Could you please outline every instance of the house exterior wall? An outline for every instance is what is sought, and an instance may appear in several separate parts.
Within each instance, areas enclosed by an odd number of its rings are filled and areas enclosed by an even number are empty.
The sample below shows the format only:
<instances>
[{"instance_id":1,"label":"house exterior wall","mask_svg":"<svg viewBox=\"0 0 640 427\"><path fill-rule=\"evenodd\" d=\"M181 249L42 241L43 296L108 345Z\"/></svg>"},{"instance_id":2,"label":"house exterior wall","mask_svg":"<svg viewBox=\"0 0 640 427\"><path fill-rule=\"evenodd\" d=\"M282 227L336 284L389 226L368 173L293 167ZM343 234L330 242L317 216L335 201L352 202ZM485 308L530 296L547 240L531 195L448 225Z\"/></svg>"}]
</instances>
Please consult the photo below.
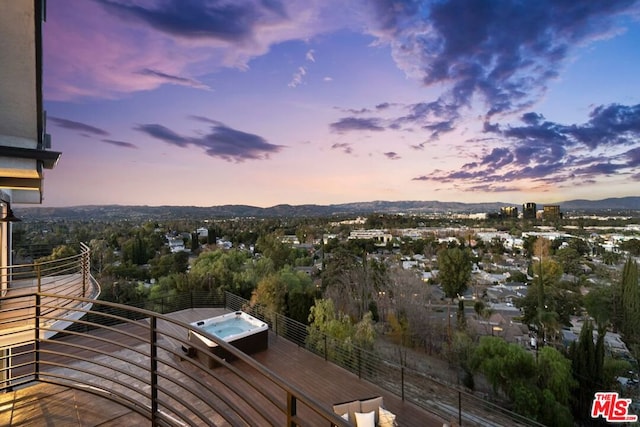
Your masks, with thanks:
<instances>
[{"instance_id":1,"label":"house exterior wall","mask_svg":"<svg viewBox=\"0 0 640 427\"><path fill-rule=\"evenodd\" d=\"M45 134L44 113L42 105L42 19L45 14L43 0L0 0L0 57L2 61L0 68L0 188L5 192L1 202L38 204L42 202L42 191L43 169L52 169L57 162L60 153L48 151L49 139Z\"/></svg>"},{"instance_id":2,"label":"house exterior wall","mask_svg":"<svg viewBox=\"0 0 640 427\"><path fill-rule=\"evenodd\" d=\"M38 139L38 104L37 81L35 12L34 0L0 0L0 26L2 33L0 40L0 55L3 59L0 69L0 94L3 102L0 102L0 144L34 149L37 145Z\"/></svg>"}]
</instances>

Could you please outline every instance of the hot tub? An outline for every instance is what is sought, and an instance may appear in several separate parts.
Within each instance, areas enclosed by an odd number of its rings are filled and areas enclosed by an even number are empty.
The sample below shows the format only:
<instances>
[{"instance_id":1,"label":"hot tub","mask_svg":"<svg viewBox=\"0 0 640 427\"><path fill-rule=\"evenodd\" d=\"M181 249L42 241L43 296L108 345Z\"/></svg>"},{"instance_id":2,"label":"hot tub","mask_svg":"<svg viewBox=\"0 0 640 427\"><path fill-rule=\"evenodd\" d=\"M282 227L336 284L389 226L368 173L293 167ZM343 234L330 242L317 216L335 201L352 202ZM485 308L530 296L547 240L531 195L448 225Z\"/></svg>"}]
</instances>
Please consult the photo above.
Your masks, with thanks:
<instances>
[{"instance_id":1,"label":"hot tub","mask_svg":"<svg viewBox=\"0 0 640 427\"><path fill-rule=\"evenodd\" d=\"M229 343L245 353L251 354L268 349L268 325L260 320L242 311L238 311L191 323L191 325L197 329L201 329L214 336ZM223 349L216 343L204 336L193 331L189 331L189 341L195 344L197 348L202 348L203 344L212 353L228 361L235 359L233 355ZM201 361L208 363L209 367L215 366L215 361L207 355L203 355L205 360Z\"/></svg>"}]
</instances>

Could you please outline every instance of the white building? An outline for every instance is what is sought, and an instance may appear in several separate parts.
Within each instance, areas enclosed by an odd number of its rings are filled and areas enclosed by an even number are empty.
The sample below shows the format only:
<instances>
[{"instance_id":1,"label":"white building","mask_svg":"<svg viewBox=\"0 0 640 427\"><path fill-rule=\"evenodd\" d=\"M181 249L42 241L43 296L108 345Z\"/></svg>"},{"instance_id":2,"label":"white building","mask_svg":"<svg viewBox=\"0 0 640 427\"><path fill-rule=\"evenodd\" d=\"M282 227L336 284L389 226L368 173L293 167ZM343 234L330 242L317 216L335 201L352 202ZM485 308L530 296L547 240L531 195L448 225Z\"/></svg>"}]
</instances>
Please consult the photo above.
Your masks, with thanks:
<instances>
[{"instance_id":1,"label":"white building","mask_svg":"<svg viewBox=\"0 0 640 427\"><path fill-rule=\"evenodd\" d=\"M351 231L348 239L374 240L379 243L387 243L393 239L393 237L390 233L385 230L373 229L366 230L359 230Z\"/></svg>"}]
</instances>

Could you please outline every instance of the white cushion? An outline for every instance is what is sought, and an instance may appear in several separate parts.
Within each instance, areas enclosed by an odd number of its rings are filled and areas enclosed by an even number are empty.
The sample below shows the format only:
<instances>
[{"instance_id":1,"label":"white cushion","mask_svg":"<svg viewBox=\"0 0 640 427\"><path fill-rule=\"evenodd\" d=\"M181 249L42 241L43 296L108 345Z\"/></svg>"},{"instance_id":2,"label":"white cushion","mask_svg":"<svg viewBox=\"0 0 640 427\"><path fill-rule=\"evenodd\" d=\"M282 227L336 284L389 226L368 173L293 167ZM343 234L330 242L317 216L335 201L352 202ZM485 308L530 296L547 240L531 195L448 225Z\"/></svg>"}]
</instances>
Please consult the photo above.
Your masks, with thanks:
<instances>
[{"instance_id":1,"label":"white cushion","mask_svg":"<svg viewBox=\"0 0 640 427\"><path fill-rule=\"evenodd\" d=\"M375 427L375 411L371 411L371 412L364 413L356 412L355 414L356 426L359 427Z\"/></svg>"},{"instance_id":2,"label":"white cushion","mask_svg":"<svg viewBox=\"0 0 640 427\"><path fill-rule=\"evenodd\" d=\"M389 411L381 407L379 409L379 422L378 426L381 427L394 427L395 425L395 421L396 415Z\"/></svg>"},{"instance_id":3,"label":"white cushion","mask_svg":"<svg viewBox=\"0 0 640 427\"><path fill-rule=\"evenodd\" d=\"M367 413L374 410L375 416L375 420L376 426L379 422L378 409L384 405L382 396L374 398L360 401L360 406L361 404L360 410L355 412Z\"/></svg>"},{"instance_id":4,"label":"white cushion","mask_svg":"<svg viewBox=\"0 0 640 427\"><path fill-rule=\"evenodd\" d=\"M347 413L343 414L342 413L341 417L346 420L349 421L349 414Z\"/></svg>"}]
</instances>

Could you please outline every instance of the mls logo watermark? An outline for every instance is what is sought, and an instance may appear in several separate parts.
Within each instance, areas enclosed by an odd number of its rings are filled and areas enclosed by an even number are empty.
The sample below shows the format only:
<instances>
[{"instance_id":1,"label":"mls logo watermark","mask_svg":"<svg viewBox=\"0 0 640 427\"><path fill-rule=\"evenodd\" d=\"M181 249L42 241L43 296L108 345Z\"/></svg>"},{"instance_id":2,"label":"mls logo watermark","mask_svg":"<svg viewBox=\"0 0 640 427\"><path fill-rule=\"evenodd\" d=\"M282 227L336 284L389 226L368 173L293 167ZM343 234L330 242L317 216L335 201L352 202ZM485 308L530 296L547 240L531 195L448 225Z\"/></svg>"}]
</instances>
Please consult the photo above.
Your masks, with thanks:
<instances>
[{"instance_id":1,"label":"mls logo watermark","mask_svg":"<svg viewBox=\"0 0 640 427\"><path fill-rule=\"evenodd\" d=\"M619 398L618 392L597 392L593 401L591 413L592 418L602 417L608 422L613 423L634 422L638 421L638 415L629 414L629 408L631 403L631 399Z\"/></svg>"}]
</instances>

